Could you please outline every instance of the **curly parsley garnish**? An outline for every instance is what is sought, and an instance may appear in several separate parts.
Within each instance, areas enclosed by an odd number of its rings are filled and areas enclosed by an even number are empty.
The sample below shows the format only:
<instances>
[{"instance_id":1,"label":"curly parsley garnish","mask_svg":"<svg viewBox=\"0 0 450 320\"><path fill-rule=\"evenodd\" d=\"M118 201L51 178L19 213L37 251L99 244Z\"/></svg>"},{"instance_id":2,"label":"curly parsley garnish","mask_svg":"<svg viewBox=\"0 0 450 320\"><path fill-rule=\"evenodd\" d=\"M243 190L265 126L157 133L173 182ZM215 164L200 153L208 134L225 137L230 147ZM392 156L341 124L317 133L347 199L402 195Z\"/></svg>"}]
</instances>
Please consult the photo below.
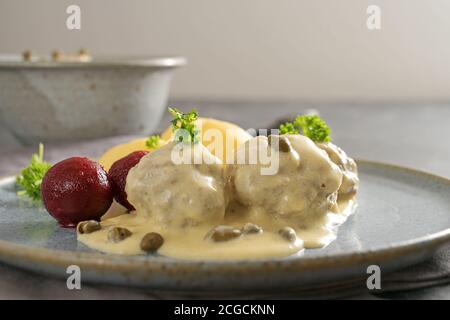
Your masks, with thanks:
<instances>
[{"instance_id":1,"label":"curly parsley garnish","mask_svg":"<svg viewBox=\"0 0 450 320\"><path fill-rule=\"evenodd\" d=\"M198 134L199 130L195 124L195 122L198 118L198 113L196 109L192 109L189 113L184 113L174 108L167 108L173 117L173 120L171 120L172 126L172 130L174 133L174 141L197 143L198 141Z\"/></svg>"},{"instance_id":2,"label":"curly parsley garnish","mask_svg":"<svg viewBox=\"0 0 450 320\"><path fill-rule=\"evenodd\" d=\"M279 128L280 134L299 134L299 132L297 128L295 127L293 123L289 122L288 122L284 124L281 124Z\"/></svg>"},{"instance_id":3,"label":"curly parsley garnish","mask_svg":"<svg viewBox=\"0 0 450 320\"><path fill-rule=\"evenodd\" d=\"M147 148L151 149L155 149L159 147L160 141L160 136L156 135L152 135L146 140L145 144Z\"/></svg>"},{"instance_id":4,"label":"curly parsley garnish","mask_svg":"<svg viewBox=\"0 0 450 320\"><path fill-rule=\"evenodd\" d=\"M330 135L331 131L326 122L317 115L302 115L297 117L293 122L288 122L284 124L280 125L279 132L280 130L280 134L299 134L301 129L301 133L309 138L315 142L326 142L331 141Z\"/></svg>"},{"instance_id":5,"label":"curly parsley garnish","mask_svg":"<svg viewBox=\"0 0 450 320\"><path fill-rule=\"evenodd\" d=\"M51 168L51 164L44 161L43 159L44 151L44 146L40 142L38 154L33 154L29 165L21 170L21 174L16 177L16 183L22 190L18 191L18 195L25 195L29 197L34 200L38 200L41 199L41 186L42 180L46 173Z\"/></svg>"}]
</instances>

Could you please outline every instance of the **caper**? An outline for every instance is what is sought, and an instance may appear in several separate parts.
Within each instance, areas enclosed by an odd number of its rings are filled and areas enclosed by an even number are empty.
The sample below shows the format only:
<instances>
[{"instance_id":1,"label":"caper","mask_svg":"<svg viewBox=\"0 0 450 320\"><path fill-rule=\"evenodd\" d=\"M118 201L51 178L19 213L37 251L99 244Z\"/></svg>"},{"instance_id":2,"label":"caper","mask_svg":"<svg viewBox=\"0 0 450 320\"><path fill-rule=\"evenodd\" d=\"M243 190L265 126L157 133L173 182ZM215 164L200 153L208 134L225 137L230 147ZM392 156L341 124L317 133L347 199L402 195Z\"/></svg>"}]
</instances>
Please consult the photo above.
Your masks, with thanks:
<instances>
[{"instance_id":1,"label":"caper","mask_svg":"<svg viewBox=\"0 0 450 320\"><path fill-rule=\"evenodd\" d=\"M79 223L78 228L77 228L79 233L82 234L88 234L97 231L101 229L101 226L99 222L94 220L88 220L90 221L86 221Z\"/></svg>"},{"instance_id":2,"label":"caper","mask_svg":"<svg viewBox=\"0 0 450 320\"><path fill-rule=\"evenodd\" d=\"M206 239L210 239L216 242L220 242L227 241L237 238L241 236L242 232L240 229L234 227L222 225L219 225L214 228L207 233L205 237Z\"/></svg>"},{"instance_id":3,"label":"caper","mask_svg":"<svg viewBox=\"0 0 450 320\"><path fill-rule=\"evenodd\" d=\"M119 242L131 236L132 234L133 233L129 230L125 228L119 227L114 227L108 231L108 240L114 242Z\"/></svg>"},{"instance_id":4,"label":"caper","mask_svg":"<svg viewBox=\"0 0 450 320\"><path fill-rule=\"evenodd\" d=\"M251 223L246 223L243 227L242 229L242 233L245 234L258 234L263 232L263 229L259 226L255 224Z\"/></svg>"},{"instance_id":5,"label":"caper","mask_svg":"<svg viewBox=\"0 0 450 320\"><path fill-rule=\"evenodd\" d=\"M25 50L27 51L23 52L22 57L23 55L23 60L26 61L31 61L33 58L33 52L30 50Z\"/></svg>"},{"instance_id":6,"label":"caper","mask_svg":"<svg viewBox=\"0 0 450 320\"><path fill-rule=\"evenodd\" d=\"M292 148L290 142L287 137L281 136L276 136L270 135L268 138L268 143L271 147L272 145L272 140L278 140L278 148L280 152L290 152Z\"/></svg>"},{"instance_id":7,"label":"caper","mask_svg":"<svg viewBox=\"0 0 450 320\"><path fill-rule=\"evenodd\" d=\"M54 61L58 61L62 60L63 56L63 53L59 51L56 51L56 50L52 52L52 60Z\"/></svg>"},{"instance_id":8,"label":"caper","mask_svg":"<svg viewBox=\"0 0 450 320\"><path fill-rule=\"evenodd\" d=\"M81 48L78 52L78 55L87 55L91 54L88 52L90 51L85 48Z\"/></svg>"},{"instance_id":9,"label":"caper","mask_svg":"<svg viewBox=\"0 0 450 320\"><path fill-rule=\"evenodd\" d=\"M290 242L294 242L297 238L297 237L296 233L294 229L290 227L284 227L278 231L278 234L284 239Z\"/></svg>"},{"instance_id":10,"label":"caper","mask_svg":"<svg viewBox=\"0 0 450 320\"><path fill-rule=\"evenodd\" d=\"M163 244L164 243L164 239L160 234L153 232L149 233L147 233L142 239L140 243L140 247L143 251L148 252L154 252L158 250Z\"/></svg>"}]
</instances>

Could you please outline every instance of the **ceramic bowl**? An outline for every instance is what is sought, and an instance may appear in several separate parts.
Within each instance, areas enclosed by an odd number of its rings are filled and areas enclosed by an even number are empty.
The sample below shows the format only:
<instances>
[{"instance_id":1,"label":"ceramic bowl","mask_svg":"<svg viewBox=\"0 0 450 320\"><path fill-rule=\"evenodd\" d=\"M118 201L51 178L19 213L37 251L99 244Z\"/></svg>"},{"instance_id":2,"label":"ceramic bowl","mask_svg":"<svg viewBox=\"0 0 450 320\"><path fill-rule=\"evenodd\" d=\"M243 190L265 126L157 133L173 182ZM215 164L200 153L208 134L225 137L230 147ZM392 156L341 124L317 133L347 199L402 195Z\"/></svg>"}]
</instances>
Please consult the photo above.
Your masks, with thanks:
<instances>
[{"instance_id":1,"label":"ceramic bowl","mask_svg":"<svg viewBox=\"0 0 450 320\"><path fill-rule=\"evenodd\" d=\"M40 142L57 142L79 140L126 134L149 134L155 129L167 105L170 83L173 73L176 68L185 64L185 59L181 57L113 58L95 58L90 62L33 62L0 60L0 120L22 144L31 145Z\"/></svg>"}]
</instances>

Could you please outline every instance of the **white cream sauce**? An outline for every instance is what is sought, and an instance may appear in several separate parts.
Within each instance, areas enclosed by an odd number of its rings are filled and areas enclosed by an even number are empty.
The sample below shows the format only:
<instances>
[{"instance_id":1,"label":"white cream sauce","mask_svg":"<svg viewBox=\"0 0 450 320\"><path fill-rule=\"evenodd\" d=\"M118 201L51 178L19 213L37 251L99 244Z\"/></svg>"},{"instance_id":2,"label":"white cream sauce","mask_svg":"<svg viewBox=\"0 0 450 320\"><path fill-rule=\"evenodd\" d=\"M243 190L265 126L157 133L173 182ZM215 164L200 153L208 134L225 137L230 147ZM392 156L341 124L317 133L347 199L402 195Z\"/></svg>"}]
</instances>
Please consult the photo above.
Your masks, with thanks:
<instances>
[{"instance_id":1,"label":"white cream sauce","mask_svg":"<svg viewBox=\"0 0 450 320\"><path fill-rule=\"evenodd\" d=\"M335 240L338 226L345 222L356 206L354 199L358 183L355 163L343 151L329 143L317 145L304 136L287 136L291 147L290 152L280 154L280 172L274 176L262 176L258 174L258 165L238 165L227 168L219 165L174 165L169 159L170 145L144 157L128 174L126 190L130 201L137 208L135 212L116 215L120 206L115 205L101 221L102 229L89 234L78 234L78 240L92 248L107 253L128 255L145 254L140 248L140 242L144 235L150 232L160 233L164 238L164 243L157 254L184 259L218 260L241 259L254 259L268 257L279 257L302 253L304 248L321 248ZM263 228L263 233L243 235L232 240L216 242L204 237L216 225L225 225L240 228L249 221ZM132 232L131 236L117 243L108 241L107 232L114 226L126 228ZM277 231L286 226L295 228L298 240L290 242L280 236ZM205 157L215 157L208 152ZM250 148L248 143L241 148ZM268 138L256 137L263 140ZM346 184L343 191L344 180Z\"/></svg>"}]
</instances>

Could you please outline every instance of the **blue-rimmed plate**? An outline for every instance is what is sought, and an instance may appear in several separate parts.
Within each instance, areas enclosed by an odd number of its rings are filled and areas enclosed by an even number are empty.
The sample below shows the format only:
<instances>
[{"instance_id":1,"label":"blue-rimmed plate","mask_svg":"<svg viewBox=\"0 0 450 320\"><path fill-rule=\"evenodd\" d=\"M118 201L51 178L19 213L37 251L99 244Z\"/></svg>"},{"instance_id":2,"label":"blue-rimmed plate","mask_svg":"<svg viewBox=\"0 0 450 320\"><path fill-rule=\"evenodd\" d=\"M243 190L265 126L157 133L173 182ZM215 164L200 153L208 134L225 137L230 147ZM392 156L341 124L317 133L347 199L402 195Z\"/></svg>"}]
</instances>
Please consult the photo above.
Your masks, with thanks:
<instances>
[{"instance_id":1,"label":"blue-rimmed plate","mask_svg":"<svg viewBox=\"0 0 450 320\"><path fill-rule=\"evenodd\" d=\"M0 260L18 267L55 276L66 277L66 270L69 265L77 265L82 269L82 281L139 286L160 290L205 291L215 291L284 290L366 276L367 265L378 264L383 272L392 271L425 260L441 247L450 242L450 180L409 169L374 162L358 161L361 186L358 198L359 205L356 211L340 229L337 240L324 249L307 250L303 256L249 261L187 261L155 256L124 256L108 255L92 251L77 242L74 230L60 228L44 209L37 207L25 199L17 197L13 177L0 181Z\"/></svg>"}]
</instances>

